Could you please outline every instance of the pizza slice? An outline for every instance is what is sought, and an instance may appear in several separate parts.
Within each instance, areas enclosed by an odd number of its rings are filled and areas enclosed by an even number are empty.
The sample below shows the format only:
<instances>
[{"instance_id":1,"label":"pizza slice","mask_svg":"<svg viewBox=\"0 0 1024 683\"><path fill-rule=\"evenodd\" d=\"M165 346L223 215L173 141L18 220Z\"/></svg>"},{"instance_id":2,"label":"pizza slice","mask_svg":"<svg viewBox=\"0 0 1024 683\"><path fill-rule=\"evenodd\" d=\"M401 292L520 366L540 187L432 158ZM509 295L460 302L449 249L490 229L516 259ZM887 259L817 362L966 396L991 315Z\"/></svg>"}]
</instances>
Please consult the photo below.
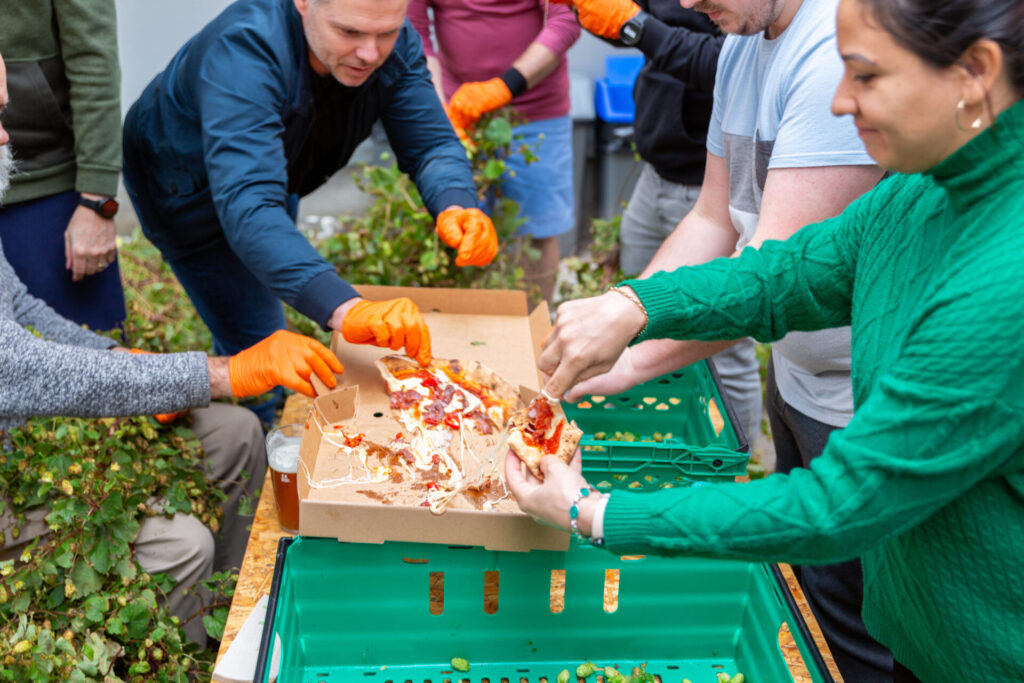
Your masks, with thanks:
<instances>
[{"instance_id":1,"label":"pizza slice","mask_svg":"<svg viewBox=\"0 0 1024 683\"><path fill-rule=\"evenodd\" d=\"M524 462L532 474L538 478L543 479L540 463L546 455L554 455L567 464L570 462L583 435L582 431L574 423L567 420L561 410L555 411L550 403L539 394L530 404L528 408L513 416L508 438L508 444L512 451Z\"/></svg>"},{"instance_id":2,"label":"pizza slice","mask_svg":"<svg viewBox=\"0 0 1024 683\"><path fill-rule=\"evenodd\" d=\"M475 361L434 359L426 368L404 356L387 356L377 361L377 367L386 383L392 411L404 428L403 442L413 460L403 467L412 474L417 469L421 476L431 478L428 499L432 510L442 510L454 495L485 485L487 479L500 471L501 462L494 463L496 447L510 416L525 407L514 387L488 368Z\"/></svg>"}]
</instances>

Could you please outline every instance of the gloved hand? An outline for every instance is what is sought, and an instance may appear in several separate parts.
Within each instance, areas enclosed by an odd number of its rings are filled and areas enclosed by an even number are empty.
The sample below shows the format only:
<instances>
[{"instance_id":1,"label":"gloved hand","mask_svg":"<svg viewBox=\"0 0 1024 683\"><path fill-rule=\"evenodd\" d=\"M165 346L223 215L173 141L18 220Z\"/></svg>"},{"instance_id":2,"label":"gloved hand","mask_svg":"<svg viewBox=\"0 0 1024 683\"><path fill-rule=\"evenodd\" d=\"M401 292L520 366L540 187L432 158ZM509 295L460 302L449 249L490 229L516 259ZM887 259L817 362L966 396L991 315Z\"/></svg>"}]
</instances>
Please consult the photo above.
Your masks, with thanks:
<instances>
[{"instance_id":1,"label":"gloved hand","mask_svg":"<svg viewBox=\"0 0 1024 683\"><path fill-rule=\"evenodd\" d=\"M450 208L442 212L437 218L436 227L437 234L447 245L458 250L456 265L461 267L469 265L478 266L485 266L491 263L498 251L497 235L491 219L479 209Z\"/></svg>"},{"instance_id":2,"label":"gloved hand","mask_svg":"<svg viewBox=\"0 0 1024 683\"><path fill-rule=\"evenodd\" d=\"M606 38L614 40L619 38L620 29L627 21L640 12L640 7L630 0L548 0L553 3L571 5L575 7L580 25L590 33Z\"/></svg>"},{"instance_id":3,"label":"gloved hand","mask_svg":"<svg viewBox=\"0 0 1024 683\"><path fill-rule=\"evenodd\" d=\"M230 357L229 364L229 375L232 394L236 397L256 396L281 385L311 397L315 397L315 391L309 379L314 372L330 389L337 385L335 374L345 371L340 361L329 349L314 339L284 330L279 330L256 344Z\"/></svg>"},{"instance_id":4,"label":"gloved hand","mask_svg":"<svg viewBox=\"0 0 1024 683\"><path fill-rule=\"evenodd\" d=\"M447 107L449 117L458 132L460 128L464 130L475 124L483 114L500 108L510 103L513 97L509 88L501 78L496 77L486 81L468 82L461 85L452 96Z\"/></svg>"},{"instance_id":5,"label":"gloved hand","mask_svg":"<svg viewBox=\"0 0 1024 683\"><path fill-rule=\"evenodd\" d=\"M184 416L188 413L188 409L169 413L162 413L154 415L154 417L160 424L167 425ZM133 348L128 350L130 354L154 355L153 352Z\"/></svg>"},{"instance_id":6,"label":"gloved hand","mask_svg":"<svg viewBox=\"0 0 1024 683\"><path fill-rule=\"evenodd\" d=\"M472 145L471 140L465 130L465 129L456 124L452 116L449 106L446 104L442 103L442 107L452 126L457 136L463 143Z\"/></svg>"},{"instance_id":7,"label":"gloved hand","mask_svg":"<svg viewBox=\"0 0 1024 683\"><path fill-rule=\"evenodd\" d=\"M360 301L349 310L342 321L341 333L347 342L361 344L371 344L396 350L405 347L407 355L414 358L424 367L432 361L429 331L417 305L408 298L403 297L395 299L382 301Z\"/></svg>"}]
</instances>

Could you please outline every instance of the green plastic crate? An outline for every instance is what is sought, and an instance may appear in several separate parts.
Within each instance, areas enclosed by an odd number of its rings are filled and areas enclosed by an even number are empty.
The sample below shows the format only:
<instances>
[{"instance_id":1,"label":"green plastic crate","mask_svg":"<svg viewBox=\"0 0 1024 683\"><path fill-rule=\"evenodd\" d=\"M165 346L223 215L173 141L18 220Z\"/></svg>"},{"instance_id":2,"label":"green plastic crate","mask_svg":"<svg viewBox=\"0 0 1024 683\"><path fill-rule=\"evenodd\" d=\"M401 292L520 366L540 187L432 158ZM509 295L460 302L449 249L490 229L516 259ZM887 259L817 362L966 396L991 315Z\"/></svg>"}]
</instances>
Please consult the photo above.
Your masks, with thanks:
<instances>
[{"instance_id":1,"label":"green plastic crate","mask_svg":"<svg viewBox=\"0 0 1024 683\"><path fill-rule=\"evenodd\" d=\"M280 683L526 683L554 682L559 672L589 660L601 665L615 665L625 674L642 664L663 683L715 683L717 672L744 673L749 683L776 683L793 680L777 643L781 624L788 624L814 682L831 680L776 567L763 564L690 558L620 558L592 547L573 544L567 552L495 552L480 548L407 543L357 544L303 537L281 540L255 681L270 681L268 657L275 635L280 639ZM485 573L497 572L497 610L485 613ZM553 572L564 571L564 603L561 612L552 612ZM614 611L605 611L607 571L618 571L618 594ZM443 610L432 614L430 587L443 574ZM466 658L472 666L467 674L451 670L452 657Z\"/></svg>"},{"instance_id":2,"label":"green plastic crate","mask_svg":"<svg viewBox=\"0 0 1024 683\"><path fill-rule=\"evenodd\" d=\"M732 410L724 401L712 366L703 361L637 386L624 393L605 397L586 396L575 404L564 403L563 408L568 418L574 420L585 433L581 442L584 472L590 482L600 489L625 488L644 490L687 485L695 481L722 482L746 474L749 446L737 428ZM716 432L711 416L711 401L716 404L724 425ZM615 432L632 433L636 441L614 440ZM608 436L604 439L594 438L600 431ZM659 442L651 440L657 435L664 439Z\"/></svg>"}]
</instances>

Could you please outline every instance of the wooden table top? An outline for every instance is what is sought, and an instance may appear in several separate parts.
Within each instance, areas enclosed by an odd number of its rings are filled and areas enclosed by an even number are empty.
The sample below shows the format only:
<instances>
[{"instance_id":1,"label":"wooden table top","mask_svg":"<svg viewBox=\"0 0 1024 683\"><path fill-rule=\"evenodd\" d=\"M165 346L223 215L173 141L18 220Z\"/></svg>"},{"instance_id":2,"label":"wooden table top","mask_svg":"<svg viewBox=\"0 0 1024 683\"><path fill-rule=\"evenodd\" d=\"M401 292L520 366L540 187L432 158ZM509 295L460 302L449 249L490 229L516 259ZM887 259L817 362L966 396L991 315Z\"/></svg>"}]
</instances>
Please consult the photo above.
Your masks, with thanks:
<instances>
[{"instance_id":1,"label":"wooden table top","mask_svg":"<svg viewBox=\"0 0 1024 683\"><path fill-rule=\"evenodd\" d=\"M270 590L279 539L290 534L282 529L278 523L271 479L268 471L260 496L238 581L217 658L219 662L260 598ZM838 683L843 682L819 627L789 565L780 565L787 583L830 672ZM780 648L796 683L811 683L812 679L793 638L784 624L779 634ZM281 424L304 423L312 403L308 398L295 394L287 398Z\"/></svg>"}]
</instances>

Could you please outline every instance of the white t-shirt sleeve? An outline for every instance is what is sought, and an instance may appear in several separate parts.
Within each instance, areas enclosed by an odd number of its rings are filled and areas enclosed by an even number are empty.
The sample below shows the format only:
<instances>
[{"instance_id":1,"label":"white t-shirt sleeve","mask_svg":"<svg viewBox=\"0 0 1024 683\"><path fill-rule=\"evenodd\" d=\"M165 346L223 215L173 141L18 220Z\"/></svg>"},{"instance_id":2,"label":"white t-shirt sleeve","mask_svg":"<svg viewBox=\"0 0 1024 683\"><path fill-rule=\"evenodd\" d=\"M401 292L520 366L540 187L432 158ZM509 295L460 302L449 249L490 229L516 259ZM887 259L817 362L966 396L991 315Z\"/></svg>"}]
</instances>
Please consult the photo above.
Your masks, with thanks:
<instances>
[{"instance_id":1,"label":"white t-shirt sleeve","mask_svg":"<svg viewBox=\"0 0 1024 683\"><path fill-rule=\"evenodd\" d=\"M810 167L854 165L874 165L874 161L867 153L859 137L851 116L835 117L831 112L831 102L844 70L834 39L821 42L792 72L785 87L781 89L779 106L782 112L768 169L777 168Z\"/></svg>"},{"instance_id":2,"label":"white t-shirt sleeve","mask_svg":"<svg viewBox=\"0 0 1024 683\"><path fill-rule=\"evenodd\" d=\"M723 102L725 95L723 85L729 76L724 75L723 66L728 64L731 45L732 41L727 38L723 45L716 70L716 79L713 91L713 106L706 139L706 147L708 152L720 157L724 157L724 150L722 130L723 112Z\"/></svg>"}]
</instances>

